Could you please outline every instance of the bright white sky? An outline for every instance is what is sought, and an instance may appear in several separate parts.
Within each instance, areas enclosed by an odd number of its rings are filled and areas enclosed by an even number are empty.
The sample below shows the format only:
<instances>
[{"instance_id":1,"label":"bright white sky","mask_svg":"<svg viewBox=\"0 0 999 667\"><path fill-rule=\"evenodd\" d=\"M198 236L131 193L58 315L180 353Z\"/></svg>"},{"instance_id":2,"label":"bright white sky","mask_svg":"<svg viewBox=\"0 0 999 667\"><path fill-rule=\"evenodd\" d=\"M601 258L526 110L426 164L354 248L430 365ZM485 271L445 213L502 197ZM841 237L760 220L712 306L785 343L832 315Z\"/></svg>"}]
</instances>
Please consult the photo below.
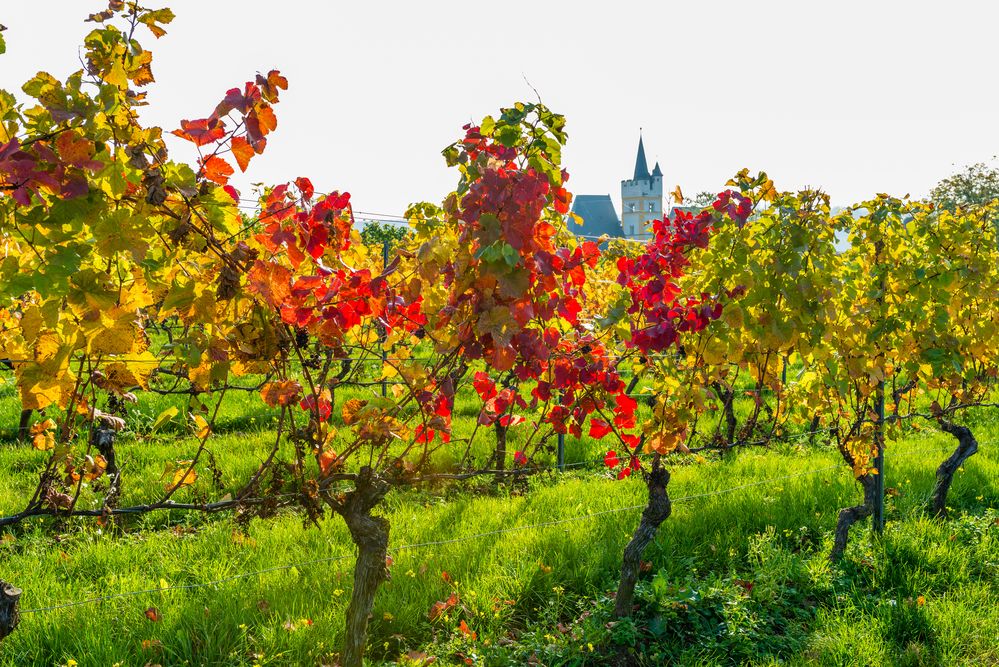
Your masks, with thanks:
<instances>
[{"instance_id":1,"label":"bright white sky","mask_svg":"<svg viewBox=\"0 0 999 667\"><path fill-rule=\"evenodd\" d=\"M551 108L567 116L570 141L564 157L575 193L611 194L619 209L620 180L632 174L639 127L643 127L649 162L660 161L668 190L678 183L689 197L701 190L717 191L741 167L766 170L781 188L822 186L837 204L849 204L879 191L920 196L962 164L990 160L999 150L995 41L999 3L979 0L906 0L629 2L437 1L306 2L293 0L161 0L178 14L162 40L143 32L141 42L154 51L154 83L144 120L170 130L182 119L207 116L227 89L270 69L279 68L291 82L276 110L280 123L267 148L236 185L309 176L320 190L350 190L356 210L398 215L412 201L437 201L457 183L438 152L460 135L462 124L534 95L525 76ZM0 87L13 91L40 69L62 78L79 67L78 48L92 25L81 21L103 3L77 0L1 0L0 17L9 51L0 58ZM185 142L174 140L174 157L181 157Z\"/></svg>"}]
</instances>

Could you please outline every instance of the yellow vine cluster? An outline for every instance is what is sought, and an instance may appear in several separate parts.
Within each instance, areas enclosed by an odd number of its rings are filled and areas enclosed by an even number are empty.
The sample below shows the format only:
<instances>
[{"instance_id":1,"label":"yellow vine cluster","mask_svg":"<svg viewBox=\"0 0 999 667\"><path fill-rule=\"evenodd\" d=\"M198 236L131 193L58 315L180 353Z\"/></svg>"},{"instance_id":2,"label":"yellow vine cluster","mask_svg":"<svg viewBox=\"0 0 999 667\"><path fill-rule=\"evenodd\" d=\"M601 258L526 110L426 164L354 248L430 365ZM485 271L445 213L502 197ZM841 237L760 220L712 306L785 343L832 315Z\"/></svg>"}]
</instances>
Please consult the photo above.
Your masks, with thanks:
<instances>
[{"instance_id":1,"label":"yellow vine cluster","mask_svg":"<svg viewBox=\"0 0 999 667\"><path fill-rule=\"evenodd\" d=\"M708 248L689 253L690 266L681 283L684 293L733 294L720 317L683 347L681 354L644 360L655 412L645 431L660 430L662 420L671 421L688 437L698 426L722 445L770 436L797 423L830 429L857 476L872 472L879 394L883 391L889 423L923 408L930 416L983 401L996 382L999 347L999 248L997 244L995 203L947 211L928 203L881 195L834 213L825 194L818 191L780 192L763 172L754 177L744 170L727 184L749 200L753 211L744 221L728 216L716 217ZM627 316L611 309L590 315L595 323L619 322ZM592 302L604 304L613 292L594 282ZM613 273L613 266L601 264L599 277ZM726 433L726 417L732 420L732 430Z\"/></svg>"}]
</instances>

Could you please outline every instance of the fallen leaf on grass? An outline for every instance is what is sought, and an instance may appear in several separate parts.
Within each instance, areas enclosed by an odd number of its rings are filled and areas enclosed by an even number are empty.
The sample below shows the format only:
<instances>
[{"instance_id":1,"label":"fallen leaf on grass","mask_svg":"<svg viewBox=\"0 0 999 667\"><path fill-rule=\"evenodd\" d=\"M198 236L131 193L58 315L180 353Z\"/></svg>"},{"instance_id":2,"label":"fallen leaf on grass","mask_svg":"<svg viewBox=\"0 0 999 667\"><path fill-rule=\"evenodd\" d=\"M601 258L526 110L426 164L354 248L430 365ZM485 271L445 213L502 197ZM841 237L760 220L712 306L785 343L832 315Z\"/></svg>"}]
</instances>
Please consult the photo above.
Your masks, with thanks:
<instances>
[{"instance_id":1,"label":"fallen leaf on grass","mask_svg":"<svg viewBox=\"0 0 999 667\"><path fill-rule=\"evenodd\" d=\"M459 599L456 593L452 593L445 601L437 601L432 605L428 614L429 619L432 623L437 620L458 604Z\"/></svg>"}]
</instances>

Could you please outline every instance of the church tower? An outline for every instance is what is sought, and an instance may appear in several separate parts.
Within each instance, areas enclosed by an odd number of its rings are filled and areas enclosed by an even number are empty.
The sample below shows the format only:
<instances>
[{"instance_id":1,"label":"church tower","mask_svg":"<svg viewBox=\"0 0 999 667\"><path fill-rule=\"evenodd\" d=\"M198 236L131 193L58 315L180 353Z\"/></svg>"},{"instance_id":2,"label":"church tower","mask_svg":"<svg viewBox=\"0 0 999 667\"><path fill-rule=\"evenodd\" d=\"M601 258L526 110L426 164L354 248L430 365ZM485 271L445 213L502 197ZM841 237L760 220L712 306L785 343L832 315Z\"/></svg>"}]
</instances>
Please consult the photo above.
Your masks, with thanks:
<instances>
[{"instance_id":1,"label":"church tower","mask_svg":"<svg viewBox=\"0 0 999 667\"><path fill-rule=\"evenodd\" d=\"M640 136L633 179L621 181L622 211L622 224L625 237L644 240L652 237L644 224L650 220L663 217L663 175L657 161L652 172L649 172L642 137Z\"/></svg>"}]
</instances>

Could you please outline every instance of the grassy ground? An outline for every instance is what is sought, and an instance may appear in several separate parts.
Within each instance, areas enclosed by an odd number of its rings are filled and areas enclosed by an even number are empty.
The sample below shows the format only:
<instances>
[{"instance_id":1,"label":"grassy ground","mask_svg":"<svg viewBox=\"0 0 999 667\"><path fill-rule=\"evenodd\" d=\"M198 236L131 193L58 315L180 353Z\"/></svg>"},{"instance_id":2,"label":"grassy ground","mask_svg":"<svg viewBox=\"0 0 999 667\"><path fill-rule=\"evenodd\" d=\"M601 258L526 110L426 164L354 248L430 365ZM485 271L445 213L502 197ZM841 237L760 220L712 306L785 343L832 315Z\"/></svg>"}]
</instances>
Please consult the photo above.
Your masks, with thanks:
<instances>
[{"instance_id":1,"label":"grassy ground","mask_svg":"<svg viewBox=\"0 0 999 667\"><path fill-rule=\"evenodd\" d=\"M644 491L638 480L612 481L596 470L538 476L525 488L496 492L481 488L446 495L429 490L392 494L384 510L392 524L392 579L379 593L371 629L371 659L421 665L432 655L442 664L613 664L803 664L856 665L999 664L999 513L999 429L995 417L985 414L974 424L983 448L957 476L950 500L955 512L947 523L923 515L935 468L954 446L950 438L932 433L914 434L892 445L887 463L888 525L884 538L872 539L865 523L857 526L846 560L833 566L826 559L837 509L859 501L858 489L835 453L817 446L741 452L722 461L676 468L670 486L675 510L648 551L635 621L614 623L608 614L621 551L636 523ZM241 525L229 517L174 514L131 521L124 531L103 529L91 521L33 521L6 533L0 543L0 577L22 587L25 611L128 591L150 592L74 607L26 613L19 628L0 645L0 665L333 665L350 588L352 549L342 522L334 518L308 528L292 513ZM271 415L255 396L235 395L226 403L211 447L225 474L217 490L206 473L182 498L217 496L253 469L272 442ZM154 499L165 461L189 457L195 444L177 428L123 442L119 450L126 465L125 503ZM7 514L17 510L44 457L9 441L0 446L0 511ZM142 428L176 397L147 400L133 418ZM16 409L11 391L0 387L0 428L16 424ZM570 460L587 460L600 451L597 443L570 443ZM458 602L433 622L428 612L454 592ZM205 587L181 588L261 570L269 571Z\"/></svg>"}]
</instances>

